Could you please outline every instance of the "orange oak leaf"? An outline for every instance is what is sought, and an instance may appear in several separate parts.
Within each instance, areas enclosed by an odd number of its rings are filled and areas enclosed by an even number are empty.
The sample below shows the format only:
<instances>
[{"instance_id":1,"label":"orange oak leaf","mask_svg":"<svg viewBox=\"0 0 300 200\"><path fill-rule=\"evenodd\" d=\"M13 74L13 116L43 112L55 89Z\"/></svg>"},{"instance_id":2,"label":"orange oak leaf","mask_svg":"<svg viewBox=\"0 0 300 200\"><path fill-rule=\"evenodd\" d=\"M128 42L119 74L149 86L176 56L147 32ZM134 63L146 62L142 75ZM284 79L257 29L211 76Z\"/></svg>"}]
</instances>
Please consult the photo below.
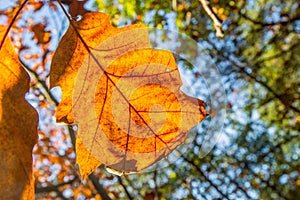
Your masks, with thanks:
<instances>
[{"instance_id":1,"label":"orange oak leaf","mask_svg":"<svg viewBox=\"0 0 300 200\"><path fill-rule=\"evenodd\" d=\"M82 37L81 39L71 25L58 47L51 66L50 81L51 86L60 86L63 93L63 98L57 109L57 122L78 123L80 140L77 144L77 151L81 158L77 160L78 165L86 169L81 176L86 176L95 167L102 162L111 168L123 172L131 171L136 172L149 166L168 155L179 145L183 143L190 129L197 124L206 116L202 101L190 97L181 92L180 88L182 84L175 60L171 52L151 49L147 29L140 26L130 26L118 29L111 26L107 15L100 13L89 13L83 16L83 20L75 23L76 28ZM99 163L93 161L93 167L88 169L84 165L89 161L85 160L98 160ZM82 152L89 152L86 157L82 157Z\"/></svg>"},{"instance_id":2,"label":"orange oak leaf","mask_svg":"<svg viewBox=\"0 0 300 200\"><path fill-rule=\"evenodd\" d=\"M62 91L62 99L57 108L56 115L56 121L70 124L74 123L74 120L72 112L72 99L74 83L79 69L85 58L89 53L83 44L80 40L72 26L69 26L68 30L61 40L52 60L50 75L50 87L60 86ZM147 38L148 33L143 30L141 25L135 25L122 28L116 28L111 26L109 16L100 12L92 12L84 15L82 20L74 23L78 31L89 47L92 49L105 41L109 38L122 32L125 32L131 30L138 33L131 38L126 38L125 42L120 36L115 44L114 49L121 54L122 50L124 52L132 46L148 47L151 43ZM103 50L105 53L105 58L102 60L112 60L117 56L115 51L108 51L112 48L108 46Z\"/></svg>"},{"instance_id":3,"label":"orange oak leaf","mask_svg":"<svg viewBox=\"0 0 300 200\"><path fill-rule=\"evenodd\" d=\"M190 129L197 124L206 116L202 101L189 97L180 91L181 82L177 66L174 58L171 52L147 48L137 49L126 53L117 58L103 70L98 66L101 59L101 54L97 50L102 48L101 44L97 49L91 53L99 60L94 60L88 57L81 67L75 85L73 97L73 111L75 120L78 124L79 130L79 135L85 147L96 159L107 165L111 168L121 172L137 172L142 170L165 157L179 145L183 143Z\"/></svg>"},{"instance_id":4,"label":"orange oak leaf","mask_svg":"<svg viewBox=\"0 0 300 200\"><path fill-rule=\"evenodd\" d=\"M56 111L56 121L70 124L74 123L74 120L72 110L72 99L74 83L78 71L84 59L88 54L88 52L76 34L76 31L70 26L60 43L58 48L56 51L52 62L50 74L50 87L60 86L63 94L62 99ZM136 25L117 29L110 25L109 16L103 13L97 12L95 13L89 13L85 14L83 20L74 23L77 29L88 45L91 49L94 48L105 41L112 36L124 32L131 30L135 33L132 38L128 39L125 41L121 41L115 44L115 49L122 52L135 46L146 47L150 46L150 41L148 39L147 32L143 30L140 31L141 25ZM82 179L85 178L101 164L101 162L96 160L91 154L85 154L88 152L79 139L76 140L76 147L77 153L76 162L79 166ZM113 59L118 53L110 51L103 60ZM106 46L108 50L112 47ZM119 35L119 40L123 40L122 39Z\"/></svg>"},{"instance_id":5,"label":"orange oak leaf","mask_svg":"<svg viewBox=\"0 0 300 200\"><path fill-rule=\"evenodd\" d=\"M78 164L81 177L82 180L85 180L88 176L90 174L98 167L101 165L101 162L98 160L93 156L91 154L86 148L83 144L80 137L77 137L76 142L76 163Z\"/></svg>"},{"instance_id":6,"label":"orange oak leaf","mask_svg":"<svg viewBox=\"0 0 300 200\"><path fill-rule=\"evenodd\" d=\"M32 151L37 139L37 125L38 119L36 111L32 108L24 98L25 93L29 90L29 78L24 69L22 68L14 49L8 38L6 38L0 51L0 71L1 69L0 78L0 132L0 156L1 160L0 165L0 199L34 199L34 180L32 170ZM6 28L1 26L0 27L0 41L2 41Z\"/></svg>"}]
</instances>

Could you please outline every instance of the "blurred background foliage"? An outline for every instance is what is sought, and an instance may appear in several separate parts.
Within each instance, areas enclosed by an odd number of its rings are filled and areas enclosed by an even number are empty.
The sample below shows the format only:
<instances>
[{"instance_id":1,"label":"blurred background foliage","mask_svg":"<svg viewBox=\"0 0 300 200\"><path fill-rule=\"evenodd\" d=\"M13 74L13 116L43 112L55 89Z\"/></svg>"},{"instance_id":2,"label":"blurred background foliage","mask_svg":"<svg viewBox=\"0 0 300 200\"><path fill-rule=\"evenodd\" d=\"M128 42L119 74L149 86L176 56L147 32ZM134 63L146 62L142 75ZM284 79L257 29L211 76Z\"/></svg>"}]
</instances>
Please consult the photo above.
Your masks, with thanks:
<instances>
[{"instance_id":1,"label":"blurred background foliage","mask_svg":"<svg viewBox=\"0 0 300 200\"><path fill-rule=\"evenodd\" d=\"M300 193L300 72L300 3L296 0L221 0L210 0L210 7L223 22L224 37L220 38L216 37L214 23L204 10L199 1L185 0L160 1L156 0L135 0L131 1L119 0L102 0L75 2L79 11L93 10L105 12L110 15L113 25L120 26L138 23L153 27L176 30L203 45L219 69L227 95L227 116L222 134L227 138L226 143L218 143L208 155L202 158L199 157L199 150L205 135L205 127L209 126L209 118L203 122L195 140L185 154L180 159L163 169L149 173L120 176L109 175L101 165L86 181L81 182L75 165L74 138L76 127L57 126L53 117L60 96L58 91L48 91L48 78L50 62L54 51L69 23L55 1L29 0L18 17L10 32L10 36L18 52L21 60L31 75L31 91L26 97L38 111L41 122L39 126L39 141L35 149L36 199L193 199L299 199ZM23 2L0 0L0 22L7 25ZM62 1L66 5L74 8L75 0Z\"/></svg>"}]
</instances>

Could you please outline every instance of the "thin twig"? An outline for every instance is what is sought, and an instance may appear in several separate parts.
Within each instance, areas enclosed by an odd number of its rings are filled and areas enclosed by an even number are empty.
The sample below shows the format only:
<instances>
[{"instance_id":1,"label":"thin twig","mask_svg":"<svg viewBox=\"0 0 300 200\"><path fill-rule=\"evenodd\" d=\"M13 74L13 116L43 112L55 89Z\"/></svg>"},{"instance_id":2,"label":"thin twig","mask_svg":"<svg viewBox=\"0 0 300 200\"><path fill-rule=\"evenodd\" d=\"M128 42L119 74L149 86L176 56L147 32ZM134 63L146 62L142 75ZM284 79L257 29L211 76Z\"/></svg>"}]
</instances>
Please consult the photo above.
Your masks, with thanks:
<instances>
[{"instance_id":1,"label":"thin twig","mask_svg":"<svg viewBox=\"0 0 300 200\"><path fill-rule=\"evenodd\" d=\"M127 189L123 182L122 178L119 176L117 176L119 184L121 185L125 192L129 200L133 200L133 198Z\"/></svg>"},{"instance_id":2,"label":"thin twig","mask_svg":"<svg viewBox=\"0 0 300 200\"><path fill-rule=\"evenodd\" d=\"M214 14L214 12L210 6L209 3L209 1L205 0L199 0L199 1L204 9L205 11L212 20L213 21L216 32L216 36L219 37L223 37L224 35L224 33L222 29L222 19L221 21L215 12Z\"/></svg>"},{"instance_id":3,"label":"thin twig","mask_svg":"<svg viewBox=\"0 0 300 200\"><path fill-rule=\"evenodd\" d=\"M212 182L204 173L199 166L195 164L192 160L190 160L184 156L183 155L183 159L188 163L194 167L206 180L206 181L210 183L211 186L215 188L218 193L225 199L229 200L229 197L219 189L217 185Z\"/></svg>"},{"instance_id":4,"label":"thin twig","mask_svg":"<svg viewBox=\"0 0 300 200\"><path fill-rule=\"evenodd\" d=\"M218 54L220 57L228 61L231 65L235 67L246 75L253 80L258 83L266 89L272 94L274 95L276 99L277 99L284 105L289 108L298 113L300 113L300 109L290 104L288 106L284 101L283 96L277 93L272 87L268 85L268 83L260 79L254 74L250 72L248 72L246 66L247 66L246 63L239 62L234 61L227 56L226 56L223 54ZM216 44L210 43L212 46L214 50L218 52L218 50L215 45ZM248 68L254 68L254 65L252 65ZM259 65L258 66L259 68Z\"/></svg>"},{"instance_id":5,"label":"thin twig","mask_svg":"<svg viewBox=\"0 0 300 200\"><path fill-rule=\"evenodd\" d=\"M154 177L153 178L155 187L154 188L154 192L156 199L156 200L160 200L160 197L158 189L157 178L157 170L155 170L154 173Z\"/></svg>"},{"instance_id":6,"label":"thin twig","mask_svg":"<svg viewBox=\"0 0 300 200\"><path fill-rule=\"evenodd\" d=\"M7 28L5 33L1 41L0 46L0 51L2 47L7 36L15 21L21 11L24 7L25 5L28 1L29 0L25 0L21 5L14 16L12 20L9 24L8 28Z\"/></svg>"},{"instance_id":7,"label":"thin twig","mask_svg":"<svg viewBox=\"0 0 300 200\"><path fill-rule=\"evenodd\" d=\"M256 25L265 26L263 27L268 26L284 25L288 25L290 23L294 22L298 20L300 20L300 16L288 17L287 18L287 19L283 21L271 22L266 22L260 21L256 19L251 18L251 17L246 14L245 14L241 11L242 9L237 7L237 6L232 5L234 6L229 5L229 6L232 10L236 10L238 11L238 15Z\"/></svg>"},{"instance_id":8,"label":"thin twig","mask_svg":"<svg viewBox=\"0 0 300 200\"><path fill-rule=\"evenodd\" d=\"M101 197L102 200L111 200L111 199L108 195L106 191L103 186L99 183L99 180L93 173L89 175L89 180L91 180L96 189L98 193Z\"/></svg>"},{"instance_id":9,"label":"thin twig","mask_svg":"<svg viewBox=\"0 0 300 200\"><path fill-rule=\"evenodd\" d=\"M96 190L100 196L101 196L102 200L111 200L103 186L99 183L99 179L92 173L93 174L90 174L88 178L93 184ZM76 137L74 131L72 127L72 125L68 125L68 130L70 135L71 141L72 144L75 152L76 152Z\"/></svg>"},{"instance_id":10,"label":"thin twig","mask_svg":"<svg viewBox=\"0 0 300 200\"><path fill-rule=\"evenodd\" d=\"M27 71L31 78L33 78L36 82L38 87L43 89L43 94L48 101L53 105L58 106L59 102L58 101L49 90L48 86L47 86L46 82L40 79L38 74L28 66L19 58L20 61L24 69Z\"/></svg>"},{"instance_id":11,"label":"thin twig","mask_svg":"<svg viewBox=\"0 0 300 200\"><path fill-rule=\"evenodd\" d=\"M235 184L238 189L242 192L244 193L244 195L248 198L246 199L251 199L251 195L250 197L249 195L246 190L247 189L245 189L239 185L239 183L234 179L232 179L230 178L231 183ZM210 161L208 162L211 168L214 169L217 173L217 167ZM200 148L201 146L202 145L194 144ZM226 155L229 157L232 157L227 154Z\"/></svg>"},{"instance_id":12,"label":"thin twig","mask_svg":"<svg viewBox=\"0 0 300 200\"><path fill-rule=\"evenodd\" d=\"M288 105L286 105L282 96L282 95L279 94L267 84L267 83L260 79L258 77L247 71L245 67L231 61L230 62L231 64L239 68L239 70L240 70L256 82L263 86L265 88L272 94L284 105L288 107L296 112L300 113L300 110L296 107L290 104Z\"/></svg>"},{"instance_id":13,"label":"thin twig","mask_svg":"<svg viewBox=\"0 0 300 200\"><path fill-rule=\"evenodd\" d=\"M60 183L58 184L45 187L35 187L35 193L48 193L53 191L58 192L60 192L58 188L63 186L66 185L72 184L77 178L78 180L78 178L76 175L75 178L67 182Z\"/></svg>"}]
</instances>

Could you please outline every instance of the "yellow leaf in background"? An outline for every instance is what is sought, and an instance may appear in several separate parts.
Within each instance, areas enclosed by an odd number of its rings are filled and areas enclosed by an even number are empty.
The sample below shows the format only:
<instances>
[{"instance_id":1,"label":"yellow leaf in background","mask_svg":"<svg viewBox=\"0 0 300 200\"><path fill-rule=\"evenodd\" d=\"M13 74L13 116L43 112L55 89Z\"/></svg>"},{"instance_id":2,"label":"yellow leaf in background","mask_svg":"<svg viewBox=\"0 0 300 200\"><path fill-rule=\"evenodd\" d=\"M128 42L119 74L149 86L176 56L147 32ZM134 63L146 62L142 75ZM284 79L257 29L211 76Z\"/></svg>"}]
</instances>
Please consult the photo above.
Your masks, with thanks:
<instances>
[{"instance_id":1,"label":"yellow leaf in background","mask_svg":"<svg viewBox=\"0 0 300 200\"><path fill-rule=\"evenodd\" d=\"M1 81L0 90L0 159L0 199L34 199L34 180L32 170L32 150L37 140L37 127L38 119L36 111L32 108L24 98L25 93L29 90L29 78L24 69L22 68L17 56L12 45L7 36L0 51L0 83ZM1 41L7 28L0 26L0 41Z\"/></svg>"},{"instance_id":2,"label":"yellow leaf in background","mask_svg":"<svg viewBox=\"0 0 300 200\"><path fill-rule=\"evenodd\" d=\"M34 34L34 35L33 39L36 39L38 44L45 44L49 43L49 42L51 39L51 35L50 31L46 31L45 28L46 26L44 24L40 23L38 24L36 24L31 27L31 29Z\"/></svg>"}]
</instances>

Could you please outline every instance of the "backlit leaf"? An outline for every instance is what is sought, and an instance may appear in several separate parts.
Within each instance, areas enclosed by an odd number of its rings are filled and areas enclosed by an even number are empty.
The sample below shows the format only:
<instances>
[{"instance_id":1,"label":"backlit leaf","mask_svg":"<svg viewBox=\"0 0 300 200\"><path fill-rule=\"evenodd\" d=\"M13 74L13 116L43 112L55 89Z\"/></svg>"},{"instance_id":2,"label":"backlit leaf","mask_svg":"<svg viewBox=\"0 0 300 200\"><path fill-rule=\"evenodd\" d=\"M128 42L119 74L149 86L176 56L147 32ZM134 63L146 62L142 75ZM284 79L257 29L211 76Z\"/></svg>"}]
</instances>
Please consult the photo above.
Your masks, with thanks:
<instances>
[{"instance_id":1,"label":"backlit leaf","mask_svg":"<svg viewBox=\"0 0 300 200\"><path fill-rule=\"evenodd\" d=\"M34 199L34 180L32 170L32 151L37 139L37 114L33 108L28 104L24 98L25 93L29 90L29 78L24 69L22 68L14 49L7 37L0 51L0 83L1 81L0 90L0 159L0 199ZM6 29L5 27L0 26L0 42L2 39Z\"/></svg>"},{"instance_id":2,"label":"backlit leaf","mask_svg":"<svg viewBox=\"0 0 300 200\"><path fill-rule=\"evenodd\" d=\"M82 180L85 180L88 176L91 173L98 167L101 165L101 162L91 155L89 151L86 149L81 140L79 137L77 137L76 142L76 163L78 164L81 177Z\"/></svg>"},{"instance_id":3,"label":"backlit leaf","mask_svg":"<svg viewBox=\"0 0 300 200\"><path fill-rule=\"evenodd\" d=\"M56 117L56 121L70 124L74 123L74 120L72 112L72 96L74 84L78 71L85 58L89 53L84 46L76 34L75 30L70 26L60 43L56 51L51 65L50 78L50 87L60 86L62 90L62 100L57 108ZM142 25L135 25L118 29L110 25L109 16L103 13L86 13L84 19L78 22L74 22L79 32L89 47L94 48L112 36L125 31L142 28ZM126 38L127 41L118 41L121 42L115 45L124 46L124 51L129 47L123 45L133 41L141 47L147 47L151 44L147 39L147 33L143 34L139 31L140 38L131 38L131 41ZM107 52L106 58L113 59L113 52ZM118 50L117 46L114 48Z\"/></svg>"},{"instance_id":4,"label":"backlit leaf","mask_svg":"<svg viewBox=\"0 0 300 200\"><path fill-rule=\"evenodd\" d=\"M91 168L85 167L88 158L95 159L100 163L104 163L110 168L121 172L140 171L165 157L179 145L183 143L190 129L197 124L206 116L202 101L195 99L184 94L180 89L182 84L175 60L171 52L151 49L147 29L140 26L130 26L118 29L111 26L107 15L100 13L87 13L80 22L75 23L76 28L86 44L79 38L75 30L70 26L58 47L51 66L51 86L60 86L63 93L62 100L57 109L57 122L78 123L79 128L80 146L77 151L88 151L91 155L87 154L85 158L77 159L80 168L88 169L80 172L84 177L90 173ZM97 167L95 162L92 166Z\"/></svg>"}]
</instances>

